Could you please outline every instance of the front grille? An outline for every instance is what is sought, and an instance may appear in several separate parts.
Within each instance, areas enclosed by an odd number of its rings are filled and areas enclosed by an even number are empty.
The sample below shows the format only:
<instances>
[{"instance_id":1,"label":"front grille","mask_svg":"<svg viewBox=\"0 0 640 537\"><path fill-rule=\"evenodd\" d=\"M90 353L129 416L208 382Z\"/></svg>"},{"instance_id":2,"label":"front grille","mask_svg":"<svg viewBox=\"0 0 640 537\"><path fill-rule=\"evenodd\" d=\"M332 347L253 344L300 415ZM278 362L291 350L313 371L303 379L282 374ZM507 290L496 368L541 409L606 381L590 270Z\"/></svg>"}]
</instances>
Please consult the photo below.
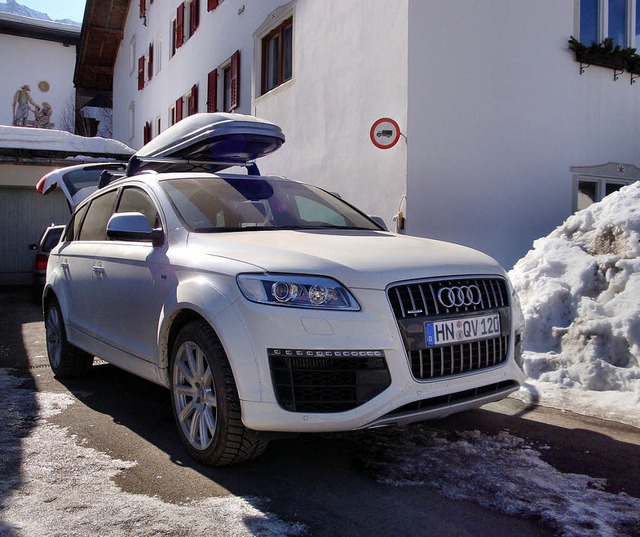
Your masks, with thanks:
<instances>
[{"instance_id":1,"label":"front grille","mask_svg":"<svg viewBox=\"0 0 640 537\"><path fill-rule=\"evenodd\" d=\"M415 282L393 286L388 289L388 297L400 329L409 359L413 376L419 380L435 379L477 371L501 364L506 360L508 352L510 325L509 295L506 282L503 278L466 278ZM495 311L500 314L501 334L497 337L433 347L427 346L425 335L425 322L446 319L462 319ZM449 304L443 305L438 298L441 288L467 288L474 287L473 300L466 300L467 304L457 306ZM476 287L480 293L475 292Z\"/></svg>"},{"instance_id":2,"label":"front grille","mask_svg":"<svg viewBox=\"0 0 640 537\"><path fill-rule=\"evenodd\" d=\"M276 398L281 407L291 412L330 413L351 410L365 403L379 394L390 385L391 379L383 351L321 351L278 349L267 349Z\"/></svg>"},{"instance_id":3,"label":"front grille","mask_svg":"<svg viewBox=\"0 0 640 537\"><path fill-rule=\"evenodd\" d=\"M464 279L427 281L400 285L392 287L387 291L396 319L411 319L418 316L431 318L448 317L455 314L480 312L493 310L509 306L506 280L499 278L468 278ZM469 306L451 307L447 308L440 303L437 298L440 289L447 287L461 287L476 285L480 291L480 302Z\"/></svg>"}]
</instances>

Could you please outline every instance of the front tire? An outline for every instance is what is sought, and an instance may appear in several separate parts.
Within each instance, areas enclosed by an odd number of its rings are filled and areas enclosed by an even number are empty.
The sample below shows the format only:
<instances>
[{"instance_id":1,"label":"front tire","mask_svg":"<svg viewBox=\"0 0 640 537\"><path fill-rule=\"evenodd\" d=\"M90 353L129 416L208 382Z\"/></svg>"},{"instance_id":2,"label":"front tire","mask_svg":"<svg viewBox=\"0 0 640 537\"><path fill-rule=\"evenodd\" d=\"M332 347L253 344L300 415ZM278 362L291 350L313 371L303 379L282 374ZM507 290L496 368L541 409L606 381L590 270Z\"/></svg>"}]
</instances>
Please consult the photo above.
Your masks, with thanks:
<instances>
[{"instance_id":1,"label":"front tire","mask_svg":"<svg viewBox=\"0 0 640 537\"><path fill-rule=\"evenodd\" d=\"M180 435L192 456L202 463L219 466L245 461L259 456L267 446L267 441L255 438L242 424L239 399L233 374L222 345L212 329L204 320L191 322L181 329L173 345L171 356L171 388L173 412Z\"/></svg>"},{"instance_id":2,"label":"front tire","mask_svg":"<svg viewBox=\"0 0 640 537\"><path fill-rule=\"evenodd\" d=\"M52 300L46 305L45 316L45 325L47 350L49 362L55 376L59 378L65 378L82 376L87 374L93 363L93 356L86 352L72 345L67 341L66 332L63 319L60 308L56 300Z\"/></svg>"}]
</instances>

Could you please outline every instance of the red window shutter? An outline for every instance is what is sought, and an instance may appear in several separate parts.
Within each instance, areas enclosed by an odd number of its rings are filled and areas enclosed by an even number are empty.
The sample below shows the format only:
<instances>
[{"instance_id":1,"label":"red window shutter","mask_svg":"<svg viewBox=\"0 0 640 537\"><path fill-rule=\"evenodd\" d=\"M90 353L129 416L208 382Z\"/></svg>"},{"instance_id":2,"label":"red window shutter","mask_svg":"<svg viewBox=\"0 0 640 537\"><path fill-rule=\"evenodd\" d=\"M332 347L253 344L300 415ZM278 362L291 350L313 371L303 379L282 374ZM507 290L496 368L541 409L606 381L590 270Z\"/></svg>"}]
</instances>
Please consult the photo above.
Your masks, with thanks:
<instances>
[{"instance_id":1,"label":"red window shutter","mask_svg":"<svg viewBox=\"0 0 640 537\"><path fill-rule=\"evenodd\" d=\"M143 135L143 143L146 144L150 142L151 140L151 124L147 121L144 126Z\"/></svg>"},{"instance_id":2,"label":"red window shutter","mask_svg":"<svg viewBox=\"0 0 640 537\"><path fill-rule=\"evenodd\" d=\"M145 57L143 56L139 58L138 63L138 90L140 90L144 89L145 77Z\"/></svg>"},{"instance_id":3,"label":"red window shutter","mask_svg":"<svg viewBox=\"0 0 640 537\"><path fill-rule=\"evenodd\" d=\"M217 104L217 84L218 76L217 69L215 69L208 74L207 99L207 112L213 113L218 111Z\"/></svg>"},{"instance_id":4,"label":"red window shutter","mask_svg":"<svg viewBox=\"0 0 640 537\"><path fill-rule=\"evenodd\" d=\"M207 0L207 10L210 11L211 11L217 8L219 3L218 0Z\"/></svg>"},{"instance_id":5,"label":"red window shutter","mask_svg":"<svg viewBox=\"0 0 640 537\"><path fill-rule=\"evenodd\" d=\"M198 89L197 85L193 85L191 89L188 99L187 107L188 109L188 115L192 115L197 113L198 103Z\"/></svg>"},{"instance_id":6,"label":"red window shutter","mask_svg":"<svg viewBox=\"0 0 640 537\"><path fill-rule=\"evenodd\" d=\"M144 18L146 14L146 0L140 0L139 3L139 16L140 18Z\"/></svg>"},{"instance_id":7,"label":"red window shutter","mask_svg":"<svg viewBox=\"0 0 640 537\"><path fill-rule=\"evenodd\" d=\"M199 21L200 1L198 0L192 0L190 16L191 16L191 33L193 34L197 29L199 25Z\"/></svg>"},{"instance_id":8,"label":"red window shutter","mask_svg":"<svg viewBox=\"0 0 640 537\"><path fill-rule=\"evenodd\" d=\"M176 48L181 47L184 43L184 26L185 4L183 3L178 6L177 10L177 14L176 21L177 19L176 29L175 44Z\"/></svg>"},{"instance_id":9,"label":"red window shutter","mask_svg":"<svg viewBox=\"0 0 640 537\"><path fill-rule=\"evenodd\" d=\"M149 45L148 62L147 77L149 81L152 79L153 75L154 53L154 46L151 42Z\"/></svg>"},{"instance_id":10,"label":"red window shutter","mask_svg":"<svg viewBox=\"0 0 640 537\"><path fill-rule=\"evenodd\" d=\"M176 123L183 119L183 98L181 97L176 100L175 107L175 121Z\"/></svg>"},{"instance_id":11,"label":"red window shutter","mask_svg":"<svg viewBox=\"0 0 640 537\"><path fill-rule=\"evenodd\" d=\"M239 106L240 102L240 51L238 50L232 55L231 62L231 100L230 107L232 111Z\"/></svg>"}]
</instances>

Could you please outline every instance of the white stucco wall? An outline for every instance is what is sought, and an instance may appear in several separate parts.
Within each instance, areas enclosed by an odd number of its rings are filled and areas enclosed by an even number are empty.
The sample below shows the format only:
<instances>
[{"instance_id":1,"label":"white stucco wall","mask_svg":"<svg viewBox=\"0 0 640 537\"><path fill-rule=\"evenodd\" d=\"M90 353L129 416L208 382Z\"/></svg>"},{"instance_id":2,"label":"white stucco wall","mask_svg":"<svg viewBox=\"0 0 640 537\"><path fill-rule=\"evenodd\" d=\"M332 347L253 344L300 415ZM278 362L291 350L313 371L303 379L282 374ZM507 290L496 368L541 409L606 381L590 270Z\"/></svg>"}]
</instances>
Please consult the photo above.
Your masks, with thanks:
<instances>
[{"instance_id":1,"label":"white stucco wall","mask_svg":"<svg viewBox=\"0 0 640 537\"><path fill-rule=\"evenodd\" d=\"M206 0L200 1L200 23L198 29L170 59L170 35L171 21L181 0L165 0L161 2L155 2L148 7L146 27L142 24L137 3L131 3L124 31L124 36L114 69L114 137L137 149L143 145L143 124L160 116L163 131L169 126L169 109L181 95L186 94L194 84L198 84L198 111L205 112L207 96L207 74L227 62L236 50L240 50L240 105L236 112L251 114L251 82L254 50L253 33L273 9L286 2L277 0L261 0L257 2L226 0L211 12L207 11ZM162 68L140 92L137 88L137 62L139 57L148 54L149 43L154 42L159 35L162 42L161 58ZM128 126L129 107L133 100L135 111L134 139L129 139ZM135 42L135 68L130 73L129 64L129 49L132 38ZM154 49L154 63L158 58L158 50Z\"/></svg>"},{"instance_id":2,"label":"white stucco wall","mask_svg":"<svg viewBox=\"0 0 640 537\"><path fill-rule=\"evenodd\" d=\"M369 128L379 117L390 116L399 123L403 132L406 126L407 64L406 47L407 13L406 0L395 0L391 10L389 1L331 0L261 0L257 2L226 0L212 12L206 11L206 1L201 0L200 27L170 60L170 22L180 1L153 2L149 8L146 27L141 24L137 4L131 4L114 73L114 137L137 149L143 145L143 124L160 116L163 131L168 127L168 109L197 82L199 86L199 111L206 111L207 73L226 62L237 49L241 52L240 105L237 111L272 120L283 128L287 140L282 149L259 162L262 172L285 175L317 184L340 194L368 212L382 216L389 224L405 191L406 171L406 146L404 138L391 150L377 150L369 140ZM272 22L277 27L282 6L294 14L294 76L291 81L252 102L259 78L260 38ZM137 90L137 61L157 35L162 35L162 68L141 92ZM128 139L128 116L131 101L135 111L134 138ZM135 69L129 71L129 44L133 38L136 44Z\"/></svg>"},{"instance_id":3,"label":"white stucco wall","mask_svg":"<svg viewBox=\"0 0 640 537\"><path fill-rule=\"evenodd\" d=\"M288 138L282 149L262 161L260 170L286 175L319 185L342 196L370 214L381 215L390 228L406 186L406 142L402 137L395 147L385 150L377 149L369 139L370 128L376 119L389 116L396 121L404 134L407 124L406 104L407 94L407 1L372 0L365 2L358 0L299 0L294 5L294 75L292 81L254 100L253 114L279 123Z\"/></svg>"},{"instance_id":4,"label":"white stucco wall","mask_svg":"<svg viewBox=\"0 0 640 537\"><path fill-rule=\"evenodd\" d=\"M571 213L573 192L570 167L600 164L611 161L636 164L640 162L639 139L640 84L631 85L628 72L614 82L612 70L591 65L582 76L567 46L567 39L574 34L574 0L539 0L535 2L476 2L469 0L409 0L408 177L408 233L450 240L477 247L497 257L507 268L528 251L534 239L547 234Z\"/></svg>"},{"instance_id":5,"label":"white stucco wall","mask_svg":"<svg viewBox=\"0 0 640 537\"><path fill-rule=\"evenodd\" d=\"M73 111L75 90L73 84L73 78L76 56L76 46L65 46L60 43L10 35L0 34L0 85L0 125L12 125L13 120L12 103L15 92L27 83L31 89L31 97L39 106L45 101L50 103L53 111L52 122L60 129L63 112L70 103ZM49 90L45 92L39 89L38 83L45 80L49 85ZM28 119L33 120L34 116L30 114Z\"/></svg>"}]
</instances>

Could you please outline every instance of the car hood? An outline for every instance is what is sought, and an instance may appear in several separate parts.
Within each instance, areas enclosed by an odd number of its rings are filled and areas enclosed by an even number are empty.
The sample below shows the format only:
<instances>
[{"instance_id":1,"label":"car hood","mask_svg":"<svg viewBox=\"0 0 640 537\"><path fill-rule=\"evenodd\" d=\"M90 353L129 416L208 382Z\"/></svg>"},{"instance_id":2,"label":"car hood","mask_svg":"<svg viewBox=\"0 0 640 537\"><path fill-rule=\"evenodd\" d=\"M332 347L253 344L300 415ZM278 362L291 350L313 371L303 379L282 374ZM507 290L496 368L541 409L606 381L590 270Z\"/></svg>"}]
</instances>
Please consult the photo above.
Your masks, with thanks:
<instances>
[{"instance_id":1,"label":"car hood","mask_svg":"<svg viewBox=\"0 0 640 537\"><path fill-rule=\"evenodd\" d=\"M290 273L331 276L350 288L384 289L391 282L433 277L445 275L489 274L504 275L504 271L494 259L473 249L450 243L377 231L313 230L265 230L222 233L191 233L189 237L189 249L196 248L199 252L218 257L222 257L253 265L247 272L259 270L271 273Z\"/></svg>"}]
</instances>

